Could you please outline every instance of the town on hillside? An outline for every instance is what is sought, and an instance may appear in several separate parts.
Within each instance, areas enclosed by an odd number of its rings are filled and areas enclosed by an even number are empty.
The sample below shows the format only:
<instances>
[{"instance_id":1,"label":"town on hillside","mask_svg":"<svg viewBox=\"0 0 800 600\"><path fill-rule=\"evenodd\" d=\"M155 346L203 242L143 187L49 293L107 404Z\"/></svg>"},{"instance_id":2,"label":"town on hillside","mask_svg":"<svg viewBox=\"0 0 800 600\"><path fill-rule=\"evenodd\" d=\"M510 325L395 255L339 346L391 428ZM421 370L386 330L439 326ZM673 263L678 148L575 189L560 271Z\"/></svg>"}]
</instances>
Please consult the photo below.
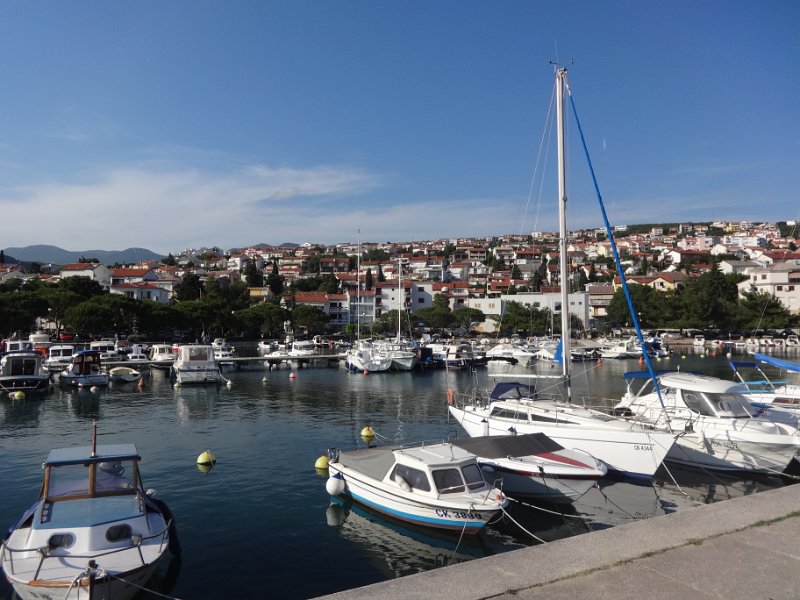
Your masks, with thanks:
<instances>
[{"instance_id":1,"label":"town on hillside","mask_svg":"<svg viewBox=\"0 0 800 600\"><path fill-rule=\"evenodd\" d=\"M89 278L111 294L138 301L150 301L164 305L201 298L207 286L245 286L249 305L268 302L286 307L307 306L325 315L325 331L344 331L349 325L370 326L392 310L426 316L425 310L446 304L450 311L471 309L463 326L488 333L495 331L511 303L554 314L561 313L558 234L536 232L532 234L410 242L380 243L373 242L260 246L225 250L218 248L185 249L156 262L125 265L103 265L87 257L80 262L58 266L0 264L0 286L13 280L55 282L78 276ZM733 278L741 298L760 293L777 301L795 324L800 313L800 235L793 220L775 223L725 222L617 227L614 236L628 284L649 287L655 293L674 294L712 270ZM630 325L623 315L613 314L612 301L621 284L612 256L611 245L603 230L574 231L567 246L569 271L569 309L581 330L590 331L609 324ZM51 306L47 315L38 315L48 329L59 328L67 321L62 314L59 324ZM550 324L548 333L556 333L557 324ZM649 315L650 325L656 325L656 315Z\"/></svg>"}]
</instances>

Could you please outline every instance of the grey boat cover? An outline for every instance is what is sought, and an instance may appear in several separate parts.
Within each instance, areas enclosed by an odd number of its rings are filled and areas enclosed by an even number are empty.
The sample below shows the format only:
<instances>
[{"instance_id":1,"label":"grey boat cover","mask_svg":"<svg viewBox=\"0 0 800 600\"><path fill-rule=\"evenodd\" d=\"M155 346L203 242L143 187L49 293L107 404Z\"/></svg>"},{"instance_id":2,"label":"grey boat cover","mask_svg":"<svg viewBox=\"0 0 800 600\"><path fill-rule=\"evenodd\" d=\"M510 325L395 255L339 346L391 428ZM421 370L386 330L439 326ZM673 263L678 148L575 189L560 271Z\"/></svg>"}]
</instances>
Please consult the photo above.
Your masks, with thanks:
<instances>
[{"instance_id":1,"label":"grey boat cover","mask_svg":"<svg viewBox=\"0 0 800 600\"><path fill-rule=\"evenodd\" d=\"M532 434L489 436L484 436L451 440L452 444L483 458L494 458L517 457L544 454L563 450L564 448L543 433L530 433Z\"/></svg>"},{"instance_id":2,"label":"grey boat cover","mask_svg":"<svg viewBox=\"0 0 800 600\"><path fill-rule=\"evenodd\" d=\"M398 447L384 446L368 448L340 453L338 462L343 466L368 476L377 480L383 480L386 475L395 463L394 451Z\"/></svg>"}]
</instances>

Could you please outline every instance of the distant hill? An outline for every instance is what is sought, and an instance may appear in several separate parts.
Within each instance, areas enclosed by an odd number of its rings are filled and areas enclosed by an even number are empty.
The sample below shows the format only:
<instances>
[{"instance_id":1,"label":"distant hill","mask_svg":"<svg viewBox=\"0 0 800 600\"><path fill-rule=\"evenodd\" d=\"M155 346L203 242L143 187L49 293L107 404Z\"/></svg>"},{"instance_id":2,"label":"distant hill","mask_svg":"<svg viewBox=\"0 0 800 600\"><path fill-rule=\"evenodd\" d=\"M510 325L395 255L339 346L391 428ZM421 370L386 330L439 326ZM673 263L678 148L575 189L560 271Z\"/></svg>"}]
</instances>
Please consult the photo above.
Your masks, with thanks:
<instances>
[{"instance_id":1,"label":"distant hill","mask_svg":"<svg viewBox=\"0 0 800 600\"><path fill-rule=\"evenodd\" d=\"M55 246L45 245L34 245L23 247L10 247L4 249L5 257L11 255L19 262L37 262L43 264L51 264L62 265L75 262L81 257L96 258L102 263L108 265L133 263L145 260L159 260L164 256L143 248L130 248L119 251L93 250L69 251Z\"/></svg>"}]
</instances>

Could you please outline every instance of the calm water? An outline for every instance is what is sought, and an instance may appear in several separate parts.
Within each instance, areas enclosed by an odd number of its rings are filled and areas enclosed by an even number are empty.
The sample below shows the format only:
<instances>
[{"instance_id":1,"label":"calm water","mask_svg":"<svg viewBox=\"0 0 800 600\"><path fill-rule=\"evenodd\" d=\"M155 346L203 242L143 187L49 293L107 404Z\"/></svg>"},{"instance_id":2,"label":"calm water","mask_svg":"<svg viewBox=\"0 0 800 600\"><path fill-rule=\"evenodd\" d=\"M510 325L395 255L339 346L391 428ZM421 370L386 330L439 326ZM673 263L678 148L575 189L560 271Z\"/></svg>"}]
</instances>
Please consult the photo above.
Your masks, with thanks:
<instances>
[{"instance_id":1,"label":"calm water","mask_svg":"<svg viewBox=\"0 0 800 600\"><path fill-rule=\"evenodd\" d=\"M308 598L539 543L510 521L488 528L478 539L458 544L458 538L402 527L355 506L333 504L325 491L325 478L314 471L314 461L330 447L350 449L361 443L359 433L367 423L391 443L441 439L460 431L458 425L448 419L445 400L448 384L463 392L492 388L491 374L504 367L472 373L443 371L354 375L337 368L303 368L292 381L289 369L229 371L232 388L209 386L173 388L164 373L154 370L142 390L120 385L92 393L57 388L42 398L17 402L0 397L0 527L14 523L35 498L41 482L41 464L51 448L90 444L92 419L98 420L99 443L136 443L143 458L141 465L145 487L154 487L176 516L184 552L180 559L165 560L150 587L160 593L179 598L244 597ZM516 521L539 539L548 541L775 487L778 482L723 478L701 473L671 469L674 480L666 472L647 486L608 480L559 515L516 504L509 510ZM582 397L590 390L592 402L622 394L622 372L639 368L634 360L574 365L575 396ZM731 378L726 358L674 357L655 366L696 370ZM194 463L204 449L211 449L219 459L216 468L204 475ZM15 597L4 579L0 584L0 599ZM534 371L515 366L512 373ZM159 597L143 593L140 598Z\"/></svg>"}]
</instances>

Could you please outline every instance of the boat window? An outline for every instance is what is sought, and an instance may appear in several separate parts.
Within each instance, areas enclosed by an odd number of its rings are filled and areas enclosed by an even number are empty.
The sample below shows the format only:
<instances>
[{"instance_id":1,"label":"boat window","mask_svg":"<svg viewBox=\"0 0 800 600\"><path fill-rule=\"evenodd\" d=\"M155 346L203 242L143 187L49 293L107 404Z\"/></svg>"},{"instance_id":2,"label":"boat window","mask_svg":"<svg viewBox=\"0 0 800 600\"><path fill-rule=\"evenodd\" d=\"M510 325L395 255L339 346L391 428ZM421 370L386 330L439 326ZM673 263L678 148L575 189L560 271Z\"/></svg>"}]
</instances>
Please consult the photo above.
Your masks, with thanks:
<instances>
[{"instance_id":1,"label":"boat window","mask_svg":"<svg viewBox=\"0 0 800 600\"><path fill-rule=\"evenodd\" d=\"M413 489L417 489L423 491L431 491L430 483L426 474L424 471L400 464L396 464L391 477L392 480L396 480L395 477L398 476L402 477Z\"/></svg>"},{"instance_id":2,"label":"boat window","mask_svg":"<svg viewBox=\"0 0 800 600\"><path fill-rule=\"evenodd\" d=\"M482 489L486 484L485 482L479 466L475 463L473 464L468 464L462 468L462 473L469 489L474 491Z\"/></svg>"},{"instance_id":3,"label":"boat window","mask_svg":"<svg viewBox=\"0 0 800 600\"><path fill-rule=\"evenodd\" d=\"M527 413L511 409L494 406L489 416L500 418L527 421L528 419Z\"/></svg>"},{"instance_id":4,"label":"boat window","mask_svg":"<svg viewBox=\"0 0 800 600\"><path fill-rule=\"evenodd\" d=\"M700 393L690 392L684 390L681 395L684 402L691 411L704 415L710 416L714 416L714 414L704 402Z\"/></svg>"},{"instance_id":5,"label":"boat window","mask_svg":"<svg viewBox=\"0 0 800 600\"><path fill-rule=\"evenodd\" d=\"M96 477L95 488L97 493L112 492L118 492L124 490L134 490L134 469L132 461L108 461L98 463L96 473Z\"/></svg>"},{"instance_id":6,"label":"boat window","mask_svg":"<svg viewBox=\"0 0 800 600\"><path fill-rule=\"evenodd\" d=\"M75 536L70 533L58 533L50 536L48 540L48 547L51 551L57 548L70 548L75 542Z\"/></svg>"},{"instance_id":7,"label":"boat window","mask_svg":"<svg viewBox=\"0 0 800 600\"><path fill-rule=\"evenodd\" d=\"M106 533L106 539L110 542L116 542L128 539L131 537L132 531L131 526L127 524L120 524L109 527Z\"/></svg>"},{"instance_id":8,"label":"boat window","mask_svg":"<svg viewBox=\"0 0 800 600\"><path fill-rule=\"evenodd\" d=\"M447 468L432 471L434 482L439 493L444 494L464 492L465 488L460 470L456 468Z\"/></svg>"},{"instance_id":9,"label":"boat window","mask_svg":"<svg viewBox=\"0 0 800 600\"><path fill-rule=\"evenodd\" d=\"M737 394L729 393L724 393L716 394L710 393L706 395L709 401L717 410L720 417L735 418L748 418L752 416L746 407L741 396Z\"/></svg>"},{"instance_id":10,"label":"boat window","mask_svg":"<svg viewBox=\"0 0 800 600\"><path fill-rule=\"evenodd\" d=\"M82 495L89 495L89 471L88 464L70 464L58 466L51 465L49 468L49 476L48 489L46 495L48 499L56 499L63 497Z\"/></svg>"}]
</instances>

